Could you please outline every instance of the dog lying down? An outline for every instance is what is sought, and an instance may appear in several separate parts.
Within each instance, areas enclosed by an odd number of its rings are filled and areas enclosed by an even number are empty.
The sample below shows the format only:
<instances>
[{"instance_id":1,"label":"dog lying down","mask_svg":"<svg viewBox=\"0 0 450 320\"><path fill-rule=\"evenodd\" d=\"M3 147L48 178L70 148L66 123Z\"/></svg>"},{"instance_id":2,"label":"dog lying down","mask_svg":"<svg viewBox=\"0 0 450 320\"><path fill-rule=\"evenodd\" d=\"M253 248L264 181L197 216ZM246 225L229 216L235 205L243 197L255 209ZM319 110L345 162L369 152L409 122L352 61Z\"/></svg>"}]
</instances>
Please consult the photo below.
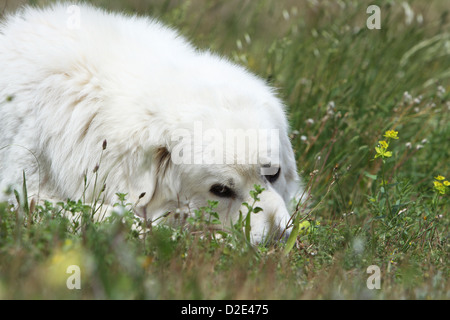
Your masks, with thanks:
<instances>
[{"instance_id":1,"label":"dog lying down","mask_svg":"<svg viewBox=\"0 0 450 320\"><path fill-rule=\"evenodd\" d=\"M195 209L207 205L207 200L219 201L216 209L225 227L237 220L240 209L244 215L247 211L242 202L253 203L249 193L256 183L264 188L256 205L264 210L251 215L251 239L253 243L260 243L270 234L284 231L290 218L288 206L300 188L294 155L288 136L288 125L283 104L265 82L241 67L208 51L199 51L173 30L150 18L110 13L87 5L58 4L44 9L25 7L4 19L0 25L0 149L0 201L10 198L3 190L20 189L25 171L29 198L55 200L80 199L82 195L94 195L94 183L84 184L97 175L97 187L105 184L105 203L111 205L117 201L117 192L128 193L127 200L135 204L135 214L154 220L168 212L193 213ZM108 146L102 151L102 144L106 139Z\"/></svg>"}]
</instances>

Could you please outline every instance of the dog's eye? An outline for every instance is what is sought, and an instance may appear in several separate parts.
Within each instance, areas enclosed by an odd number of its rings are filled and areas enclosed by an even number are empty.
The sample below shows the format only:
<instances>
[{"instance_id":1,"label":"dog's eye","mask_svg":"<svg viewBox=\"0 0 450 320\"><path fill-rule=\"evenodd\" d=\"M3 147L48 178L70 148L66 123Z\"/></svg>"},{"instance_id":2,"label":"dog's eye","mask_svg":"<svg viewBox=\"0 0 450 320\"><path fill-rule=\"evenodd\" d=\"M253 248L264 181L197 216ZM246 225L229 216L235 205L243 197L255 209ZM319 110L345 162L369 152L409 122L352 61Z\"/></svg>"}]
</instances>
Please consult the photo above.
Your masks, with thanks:
<instances>
[{"instance_id":1,"label":"dog's eye","mask_svg":"<svg viewBox=\"0 0 450 320\"><path fill-rule=\"evenodd\" d=\"M234 191L228 187L224 185L220 184L215 184L210 188L210 192L219 197L226 198L234 197L235 195Z\"/></svg>"},{"instance_id":2,"label":"dog's eye","mask_svg":"<svg viewBox=\"0 0 450 320\"><path fill-rule=\"evenodd\" d=\"M265 175L265 177L270 183L274 183L279 177L281 170L281 168L278 168L278 171L273 175Z\"/></svg>"}]
</instances>

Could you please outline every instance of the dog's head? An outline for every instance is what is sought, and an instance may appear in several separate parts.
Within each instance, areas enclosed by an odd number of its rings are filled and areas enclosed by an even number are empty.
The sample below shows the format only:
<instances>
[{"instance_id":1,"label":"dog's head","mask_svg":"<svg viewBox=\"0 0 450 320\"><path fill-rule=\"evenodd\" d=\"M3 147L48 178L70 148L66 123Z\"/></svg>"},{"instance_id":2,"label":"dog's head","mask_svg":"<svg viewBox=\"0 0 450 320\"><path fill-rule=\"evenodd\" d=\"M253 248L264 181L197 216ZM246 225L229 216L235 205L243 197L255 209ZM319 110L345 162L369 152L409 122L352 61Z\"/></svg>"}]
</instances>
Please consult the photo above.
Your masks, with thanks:
<instances>
[{"instance_id":1,"label":"dog's head","mask_svg":"<svg viewBox=\"0 0 450 320\"><path fill-rule=\"evenodd\" d=\"M158 216L167 212L191 215L196 209L207 206L209 200L215 200L219 203L214 210L218 213L224 226L228 227L238 219L240 211L244 218L249 210L243 203L262 208L262 211L251 214L251 242L258 243L279 236L286 229L292 213L288 209L291 201L300 188L293 151L287 133L286 123L282 120L277 122L277 115L270 117L264 116L264 121L256 121L240 118L239 114L234 114L232 119L227 119L226 113L204 121L199 120L172 129L164 145L152 150L151 159L152 173L150 178L154 178L154 188L151 194L146 195L146 200L139 202L146 207L146 213ZM250 193L256 184L265 189L258 195L259 201L255 202Z\"/></svg>"},{"instance_id":2,"label":"dog's head","mask_svg":"<svg viewBox=\"0 0 450 320\"><path fill-rule=\"evenodd\" d=\"M288 208L292 200L301 187L297 172L294 154L288 135L288 124L283 104L263 81L224 60L203 54L197 64L191 61L192 71L170 76L170 88L155 83L147 86L148 90L137 92L135 101L142 103L141 112L132 123L145 123L146 127L136 133L142 143L141 148L145 154L130 165L134 173L130 181L136 197L144 191L145 195L139 202L138 211L145 211L148 218L153 219L168 212L194 214L194 210L207 206L210 199L220 202L215 209L226 227L239 218L239 211L245 217L248 210L242 203L254 204L250 192L256 184L264 188L255 206L262 208L260 212L251 214L251 241L260 242L274 231L278 233L287 227L291 212ZM135 168L140 163L144 163L141 172ZM148 101L158 101L149 107Z\"/></svg>"}]
</instances>

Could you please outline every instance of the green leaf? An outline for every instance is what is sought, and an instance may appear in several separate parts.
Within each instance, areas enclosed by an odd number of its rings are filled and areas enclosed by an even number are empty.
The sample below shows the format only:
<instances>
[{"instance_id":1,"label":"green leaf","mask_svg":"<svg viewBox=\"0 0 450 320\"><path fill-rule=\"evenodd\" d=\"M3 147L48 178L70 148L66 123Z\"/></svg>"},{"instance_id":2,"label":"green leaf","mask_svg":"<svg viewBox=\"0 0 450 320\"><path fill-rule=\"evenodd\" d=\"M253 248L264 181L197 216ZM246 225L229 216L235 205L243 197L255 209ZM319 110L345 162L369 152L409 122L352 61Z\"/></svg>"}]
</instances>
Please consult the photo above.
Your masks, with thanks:
<instances>
[{"instance_id":1,"label":"green leaf","mask_svg":"<svg viewBox=\"0 0 450 320\"><path fill-rule=\"evenodd\" d=\"M264 210L260 207L257 207L253 208L253 213L257 213L261 211L262 211Z\"/></svg>"},{"instance_id":2,"label":"green leaf","mask_svg":"<svg viewBox=\"0 0 450 320\"><path fill-rule=\"evenodd\" d=\"M248 242L250 242L250 238L251 224L251 212L249 212L246 217L245 222L245 236Z\"/></svg>"},{"instance_id":3,"label":"green leaf","mask_svg":"<svg viewBox=\"0 0 450 320\"><path fill-rule=\"evenodd\" d=\"M364 175L369 178L373 180L376 180L377 179L377 175L369 174L368 172L364 172Z\"/></svg>"},{"instance_id":4,"label":"green leaf","mask_svg":"<svg viewBox=\"0 0 450 320\"><path fill-rule=\"evenodd\" d=\"M286 255L291 251L294 246L298 235L300 230L299 224L297 223L295 223L292 231L287 241L283 252Z\"/></svg>"}]
</instances>

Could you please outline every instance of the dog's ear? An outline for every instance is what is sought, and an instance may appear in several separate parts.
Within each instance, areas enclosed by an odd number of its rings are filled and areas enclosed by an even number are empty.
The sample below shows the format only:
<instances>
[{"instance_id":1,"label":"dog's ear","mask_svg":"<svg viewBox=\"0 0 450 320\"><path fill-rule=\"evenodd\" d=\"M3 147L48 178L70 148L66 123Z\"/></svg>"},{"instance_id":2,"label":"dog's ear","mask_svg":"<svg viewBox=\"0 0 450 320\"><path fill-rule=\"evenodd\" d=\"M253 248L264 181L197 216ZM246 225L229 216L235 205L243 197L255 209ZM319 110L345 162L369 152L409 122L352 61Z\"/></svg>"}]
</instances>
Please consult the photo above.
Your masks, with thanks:
<instances>
[{"instance_id":1,"label":"dog's ear","mask_svg":"<svg viewBox=\"0 0 450 320\"><path fill-rule=\"evenodd\" d=\"M170 153L166 147L159 147L154 154L154 163L156 167L155 168L155 173L157 177L160 177L165 174L168 167L170 163L171 156Z\"/></svg>"},{"instance_id":2,"label":"dog's ear","mask_svg":"<svg viewBox=\"0 0 450 320\"><path fill-rule=\"evenodd\" d=\"M130 173L130 179L128 180L129 196L129 200L135 205L135 209L145 206L148 206L156 194L160 184L164 181L165 177L168 173L171 160L171 155L167 148L163 146L158 146L144 152L141 150L133 154L130 162L128 165Z\"/></svg>"}]
</instances>

